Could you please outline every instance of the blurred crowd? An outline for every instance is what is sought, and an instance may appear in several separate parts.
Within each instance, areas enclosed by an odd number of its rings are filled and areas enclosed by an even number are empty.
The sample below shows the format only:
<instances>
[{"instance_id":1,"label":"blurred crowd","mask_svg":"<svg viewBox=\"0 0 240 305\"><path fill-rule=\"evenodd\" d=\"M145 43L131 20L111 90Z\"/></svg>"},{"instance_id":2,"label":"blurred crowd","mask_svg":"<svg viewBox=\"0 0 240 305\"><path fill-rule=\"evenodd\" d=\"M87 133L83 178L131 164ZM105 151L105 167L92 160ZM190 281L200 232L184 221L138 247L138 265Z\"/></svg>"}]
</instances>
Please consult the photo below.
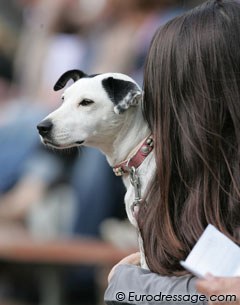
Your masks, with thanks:
<instances>
[{"instance_id":1,"label":"blurred crowd","mask_svg":"<svg viewBox=\"0 0 240 305\"><path fill-rule=\"evenodd\" d=\"M144 62L150 42L155 31L159 26L183 11L190 5L194 5L193 1L167 0L52 0L1 0L0 5L0 171L0 226L16 226L18 233L27 229L35 238L47 239L75 235L110 239L114 240L106 229L101 230L101 224L110 218L124 219L125 215L123 199L124 189L120 178L115 177L104 156L92 148L75 149L65 152L55 152L43 147L37 134L36 125L48 113L59 106L61 92L55 93L52 88L61 74L70 69L80 69L88 73L119 72L129 74L140 84L142 83ZM92 272L80 269L79 273L83 272L85 281L90 285ZM112 221L107 227L114 226Z\"/></svg>"}]
</instances>

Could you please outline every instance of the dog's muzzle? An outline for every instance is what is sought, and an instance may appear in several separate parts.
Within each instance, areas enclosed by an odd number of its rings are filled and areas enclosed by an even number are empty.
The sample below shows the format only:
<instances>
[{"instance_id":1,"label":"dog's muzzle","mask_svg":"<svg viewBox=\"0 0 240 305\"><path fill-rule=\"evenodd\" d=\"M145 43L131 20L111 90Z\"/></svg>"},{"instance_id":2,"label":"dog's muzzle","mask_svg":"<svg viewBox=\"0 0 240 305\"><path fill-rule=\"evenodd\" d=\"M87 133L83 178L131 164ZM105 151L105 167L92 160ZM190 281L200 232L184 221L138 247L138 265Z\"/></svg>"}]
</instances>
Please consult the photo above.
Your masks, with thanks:
<instances>
[{"instance_id":1,"label":"dog's muzzle","mask_svg":"<svg viewBox=\"0 0 240 305\"><path fill-rule=\"evenodd\" d=\"M53 125L51 121L49 120L45 120L41 122L37 125L37 128L39 132L39 133L42 137L46 137L49 136L50 133L52 129Z\"/></svg>"},{"instance_id":2,"label":"dog's muzzle","mask_svg":"<svg viewBox=\"0 0 240 305\"><path fill-rule=\"evenodd\" d=\"M84 140L74 141L76 142L70 143L58 143L54 140L52 131L54 126L51 120L46 119L39 123L37 126L38 131L42 139L42 141L45 145L53 147L58 149L62 149L79 146L85 142Z\"/></svg>"}]
</instances>

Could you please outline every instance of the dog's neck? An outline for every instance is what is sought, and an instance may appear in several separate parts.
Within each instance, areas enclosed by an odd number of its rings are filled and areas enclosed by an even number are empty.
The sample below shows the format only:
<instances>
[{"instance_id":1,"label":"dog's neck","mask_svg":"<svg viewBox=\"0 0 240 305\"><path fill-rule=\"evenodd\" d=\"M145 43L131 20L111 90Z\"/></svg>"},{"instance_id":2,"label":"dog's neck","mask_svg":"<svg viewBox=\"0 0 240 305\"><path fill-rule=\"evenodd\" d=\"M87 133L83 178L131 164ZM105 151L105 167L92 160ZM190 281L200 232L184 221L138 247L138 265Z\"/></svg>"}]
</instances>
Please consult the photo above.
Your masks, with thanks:
<instances>
[{"instance_id":1,"label":"dog's neck","mask_svg":"<svg viewBox=\"0 0 240 305\"><path fill-rule=\"evenodd\" d=\"M140 107L137 107L137 109L133 109L133 111L127 111L121 127L117 134L117 137L115 138L109 151L105 153L108 161L111 166L113 166L125 160L129 157L131 153L143 140L145 138L150 135L150 131L146 122L144 121Z\"/></svg>"}]
</instances>

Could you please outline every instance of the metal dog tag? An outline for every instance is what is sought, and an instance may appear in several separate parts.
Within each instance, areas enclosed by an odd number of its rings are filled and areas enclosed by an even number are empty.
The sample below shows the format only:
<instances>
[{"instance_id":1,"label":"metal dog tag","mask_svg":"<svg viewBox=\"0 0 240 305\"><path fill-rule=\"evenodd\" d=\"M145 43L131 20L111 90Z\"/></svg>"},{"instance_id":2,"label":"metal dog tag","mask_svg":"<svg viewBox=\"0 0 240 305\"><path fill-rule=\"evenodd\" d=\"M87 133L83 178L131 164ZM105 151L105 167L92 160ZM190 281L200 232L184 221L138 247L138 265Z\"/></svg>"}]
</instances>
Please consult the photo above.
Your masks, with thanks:
<instances>
[{"instance_id":1,"label":"metal dog tag","mask_svg":"<svg viewBox=\"0 0 240 305\"><path fill-rule=\"evenodd\" d=\"M141 201L141 189L140 180L135 167L131 167L130 172L130 180L131 184L134 188L135 196L133 204L131 205L131 209L134 215L138 211L138 207Z\"/></svg>"}]
</instances>

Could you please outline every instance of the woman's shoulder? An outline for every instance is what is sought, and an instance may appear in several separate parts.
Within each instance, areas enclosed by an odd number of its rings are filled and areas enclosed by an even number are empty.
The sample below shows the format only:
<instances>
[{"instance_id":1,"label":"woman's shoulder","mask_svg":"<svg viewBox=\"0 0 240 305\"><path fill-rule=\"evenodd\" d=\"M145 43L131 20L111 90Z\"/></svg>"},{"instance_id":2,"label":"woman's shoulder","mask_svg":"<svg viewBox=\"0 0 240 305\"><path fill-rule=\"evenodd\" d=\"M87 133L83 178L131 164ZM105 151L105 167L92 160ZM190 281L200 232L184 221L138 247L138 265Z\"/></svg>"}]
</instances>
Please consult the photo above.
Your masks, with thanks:
<instances>
[{"instance_id":1,"label":"woman's shoulder","mask_svg":"<svg viewBox=\"0 0 240 305\"><path fill-rule=\"evenodd\" d=\"M105 302L108 304L119 304L117 303L125 304L156 304L158 303L171 305L182 304L190 304L194 303L200 305L204 305L204 297L200 298L200 296L197 292L195 286L196 278L191 275L178 276L162 276L145 269L132 265L119 265L116 269L107 289L105 293Z\"/></svg>"}]
</instances>

